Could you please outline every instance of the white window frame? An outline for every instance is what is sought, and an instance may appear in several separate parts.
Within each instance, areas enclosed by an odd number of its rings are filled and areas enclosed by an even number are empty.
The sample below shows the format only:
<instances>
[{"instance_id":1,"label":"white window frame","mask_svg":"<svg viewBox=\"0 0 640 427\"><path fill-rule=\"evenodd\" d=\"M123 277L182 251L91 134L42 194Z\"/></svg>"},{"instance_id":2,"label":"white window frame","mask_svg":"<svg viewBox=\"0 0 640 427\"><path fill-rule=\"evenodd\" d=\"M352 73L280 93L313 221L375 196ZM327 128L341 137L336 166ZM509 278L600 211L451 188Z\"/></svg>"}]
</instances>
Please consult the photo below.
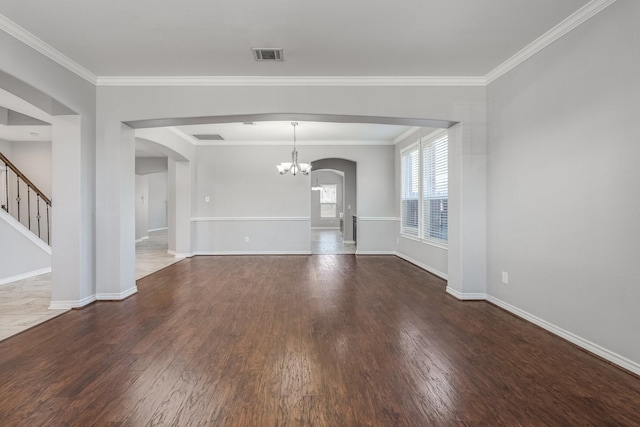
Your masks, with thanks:
<instances>
[{"instance_id":1,"label":"white window frame","mask_svg":"<svg viewBox=\"0 0 640 427\"><path fill-rule=\"evenodd\" d=\"M321 184L322 190L320 193L320 219L334 219L338 217L337 210L337 199L338 195L337 188L337 184ZM333 187L335 190L335 202L323 202L323 197L325 193L325 187ZM322 207L325 205L333 205L334 211L334 216L323 216L323 211Z\"/></svg>"},{"instance_id":2,"label":"white window frame","mask_svg":"<svg viewBox=\"0 0 640 427\"><path fill-rule=\"evenodd\" d=\"M401 234L406 237L412 239L419 239L420 233L420 211L419 209L421 189L420 184L420 175L421 171L420 164L420 153L419 140L402 149L400 158L401 166L401 189L400 193L401 203L400 209L401 213ZM417 165L418 169L412 173L412 178L416 177L418 186L414 190L413 186L416 184L413 178L411 184L411 190L408 190L409 183L405 182L405 176L404 159L407 154L415 151L417 154ZM408 201L415 201L417 205L417 227L410 226L406 225L404 220L407 215L406 208ZM409 191L416 194L416 198L407 196L405 193Z\"/></svg>"},{"instance_id":3,"label":"white window frame","mask_svg":"<svg viewBox=\"0 0 640 427\"><path fill-rule=\"evenodd\" d=\"M447 178L447 193L446 197L447 203L447 239L425 236L426 228L424 222L425 218L424 211L424 201L425 197L424 190L424 149L432 144L442 139L443 137L448 138L448 133L446 129L434 132L418 140L401 150L400 155L401 171L400 208L401 214L400 223L400 235L404 238L417 241L444 249L448 249L448 175ZM418 175L419 179L418 200L418 224L417 235L412 233L406 233L405 226L403 220L405 215L404 190L403 186L405 185L404 176L405 171L404 169L403 158L406 153L414 150L418 147ZM448 174L448 158L447 160L447 176ZM447 141L447 152L448 150L448 139Z\"/></svg>"}]
</instances>

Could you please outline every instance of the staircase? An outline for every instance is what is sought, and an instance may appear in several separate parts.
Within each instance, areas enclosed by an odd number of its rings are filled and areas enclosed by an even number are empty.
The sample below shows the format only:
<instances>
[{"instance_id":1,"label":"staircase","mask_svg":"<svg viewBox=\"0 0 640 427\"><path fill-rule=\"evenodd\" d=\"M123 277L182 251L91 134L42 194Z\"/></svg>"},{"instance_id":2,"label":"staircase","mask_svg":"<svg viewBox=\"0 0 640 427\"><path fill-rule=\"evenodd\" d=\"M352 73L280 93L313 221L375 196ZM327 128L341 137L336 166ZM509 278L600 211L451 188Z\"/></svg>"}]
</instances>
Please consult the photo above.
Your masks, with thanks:
<instances>
[{"instance_id":1,"label":"staircase","mask_svg":"<svg viewBox=\"0 0 640 427\"><path fill-rule=\"evenodd\" d=\"M6 212L39 238L48 245L50 245L51 231L51 200L41 191L16 167L0 152L0 208Z\"/></svg>"}]
</instances>

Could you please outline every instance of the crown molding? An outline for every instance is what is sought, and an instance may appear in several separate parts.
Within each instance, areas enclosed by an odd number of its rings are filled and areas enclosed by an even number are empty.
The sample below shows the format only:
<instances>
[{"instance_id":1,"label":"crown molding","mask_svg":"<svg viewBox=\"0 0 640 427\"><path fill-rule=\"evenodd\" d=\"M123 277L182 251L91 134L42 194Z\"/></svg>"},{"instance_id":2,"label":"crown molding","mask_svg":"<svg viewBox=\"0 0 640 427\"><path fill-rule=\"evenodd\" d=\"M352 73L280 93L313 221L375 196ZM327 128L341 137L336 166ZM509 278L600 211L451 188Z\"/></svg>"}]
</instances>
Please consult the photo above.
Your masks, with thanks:
<instances>
[{"instance_id":1,"label":"crown molding","mask_svg":"<svg viewBox=\"0 0 640 427\"><path fill-rule=\"evenodd\" d=\"M617 0L593 0L574 13L537 39L528 45L506 61L488 73L484 78L487 86L491 83L517 66L556 41L615 2Z\"/></svg>"},{"instance_id":2,"label":"crown molding","mask_svg":"<svg viewBox=\"0 0 640 427\"><path fill-rule=\"evenodd\" d=\"M40 53L92 84L96 85L98 81L98 77L90 71L31 33L18 25L4 16L0 14L0 29Z\"/></svg>"},{"instance_id":3,"label":"crown molding","mask_svg":"<svg viewBox=\"0 0 640 427\"><path fill-rule=\"evenodd\" d=\"M87 81L97 86L326 86L423 87L485 87L520 64L614 3L617 0L593 0L587 4L484 76L98 76L4 16L0 14L0 29Z\"/></svg>"},{"instance_id":4,"label":"crown molding","mask_svg":"<svg viewBox=\"0 0 640 427\"><path fill-rule=\"evenodd\" d=\"M377 87L392 86L404 86L413 87L428 86L443 87L452 86L456 87L463 86L485 86L486 82L484 77L471 76L467 77L423 76L137 76L99 76L97 80L97 86L308 86L373 86Z\"/></svg>"}]
</instances>

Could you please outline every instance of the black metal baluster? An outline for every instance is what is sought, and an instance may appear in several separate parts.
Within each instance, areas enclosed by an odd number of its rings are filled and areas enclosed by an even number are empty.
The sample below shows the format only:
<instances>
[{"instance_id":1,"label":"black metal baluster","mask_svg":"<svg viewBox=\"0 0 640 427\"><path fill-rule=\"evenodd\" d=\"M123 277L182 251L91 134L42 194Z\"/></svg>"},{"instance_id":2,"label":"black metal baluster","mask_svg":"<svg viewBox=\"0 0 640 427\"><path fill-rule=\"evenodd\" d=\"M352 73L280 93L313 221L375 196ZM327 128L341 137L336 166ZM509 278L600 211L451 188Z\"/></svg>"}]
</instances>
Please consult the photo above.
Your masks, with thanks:
<instances>
[{"instance_id":1,"label":"black metal baluster","mask_svg":"<svg viewBox=\"0 0 640 427\"><path fill-rule=\"evenodd\" d=\"M20 221L20 200L21 202L20 195L20 179L19 175L16 175L17 183L17 199L16 197L17 205L17 219L19 223Z\"/></svg>"},{"instance_id":2,"label":"black metal baluster","mask_svg":"<svg viewBox=\"0 0 640 427\"><path fill-rule=\"evenodd\" d=\"M40 219L41 218L40 211L40 197L38 193L37 198L37 217L38 233L38 237L41 238L41 234Z\"/></svg>"},{"instance_id":3,"label":"black metal baluster","mask_svg":"<svg viewBox=\"0 0 640 427\"><path fill-rule=\"evenodd\" d=\"M47 244L51 245L50 244L50 227L49 210L49 206L47 203L47 210L46 208L47 214Z\"/></svg>"},{"instance_id":4,"label":"black metal baluster","mask_svg":"<svg viewBox=\"0 0 640 427\"><path fill-rule=\"evenodd\" d=\"M7 164L5 161L5 204L4 208L8 214L9 210L9 190L8 192L9 186L8 181L9 169Z\"/></svg>"},{"instance_id":5,"label":"black metal baluster","mask_svg":"<svg viewBox=\"0 0 640 427\"><path fill-rule=\"evenodd\" d=\"M28 227L31 232L31 220L30 201L30 188L28 185L27 189L28 193L27 191L28 212Z\"/></svg>"}]
</instances>

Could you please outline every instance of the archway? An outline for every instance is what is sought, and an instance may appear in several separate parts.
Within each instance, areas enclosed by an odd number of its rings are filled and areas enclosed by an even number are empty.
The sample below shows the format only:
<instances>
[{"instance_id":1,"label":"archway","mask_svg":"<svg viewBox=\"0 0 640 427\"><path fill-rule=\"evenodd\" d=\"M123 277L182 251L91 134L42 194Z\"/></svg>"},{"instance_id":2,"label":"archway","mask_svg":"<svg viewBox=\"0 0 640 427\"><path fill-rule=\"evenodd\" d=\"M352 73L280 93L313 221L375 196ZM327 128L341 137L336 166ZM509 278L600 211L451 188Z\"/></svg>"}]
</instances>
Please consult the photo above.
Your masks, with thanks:
<instances>
[{"instance_id":1,"label":"archway","mask_svg":"<svg viewBox=\"0 0 640 427\"><path fill-rule=\"evenodd\" d=\"M311 184L321 186L322 190L312 193L311 202L312 253L355 253L357 242L357 163L351 160L336 158L326 158L312 161ZM336 188L334 201L324 193L330 192L332 188ZM334 231L326 231L339 228L339 233Z\"/></svg>"}]
</instances>

